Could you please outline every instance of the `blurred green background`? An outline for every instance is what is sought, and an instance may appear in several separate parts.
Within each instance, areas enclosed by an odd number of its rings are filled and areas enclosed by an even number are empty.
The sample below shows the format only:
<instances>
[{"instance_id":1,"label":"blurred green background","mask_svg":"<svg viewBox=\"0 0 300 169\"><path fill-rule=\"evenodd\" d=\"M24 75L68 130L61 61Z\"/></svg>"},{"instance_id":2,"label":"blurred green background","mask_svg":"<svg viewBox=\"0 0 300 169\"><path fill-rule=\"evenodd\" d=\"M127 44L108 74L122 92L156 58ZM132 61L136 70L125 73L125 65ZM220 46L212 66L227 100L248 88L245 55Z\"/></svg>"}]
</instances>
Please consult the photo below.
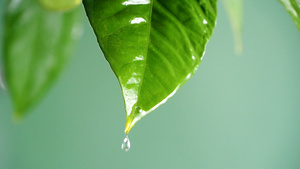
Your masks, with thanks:
<instances>
[{"instance_id":1,"label":"blurred green background","mask_svg":"<svg viewBox=\"0 0 300 169\"><path fill-rule=\"evenodd\" d=\"M220 0L218 6L218 23L212 38L207 47L206 55L196 74L166 103L137 123L129 135L132 147L128 153L121 150L121 143L124 138L125 116L124 107L120 88L114 75L99 49L94 34L84 16L85 31L77 49L76 55L56 84L37 108L19 125L13 125L11 104L8 93L0 88L0 169L130 169L181 169L186 168L199 169L300 169L300 34L289 15L278 1L268 1L254 0L245 2L244 33L244 51L242 56L235 56L234 51L232 33L226 12ZM1 0L1 11L3 11L3 5ZM1 24L1 35L3 29Z\"/></svg>"}]
</instances>

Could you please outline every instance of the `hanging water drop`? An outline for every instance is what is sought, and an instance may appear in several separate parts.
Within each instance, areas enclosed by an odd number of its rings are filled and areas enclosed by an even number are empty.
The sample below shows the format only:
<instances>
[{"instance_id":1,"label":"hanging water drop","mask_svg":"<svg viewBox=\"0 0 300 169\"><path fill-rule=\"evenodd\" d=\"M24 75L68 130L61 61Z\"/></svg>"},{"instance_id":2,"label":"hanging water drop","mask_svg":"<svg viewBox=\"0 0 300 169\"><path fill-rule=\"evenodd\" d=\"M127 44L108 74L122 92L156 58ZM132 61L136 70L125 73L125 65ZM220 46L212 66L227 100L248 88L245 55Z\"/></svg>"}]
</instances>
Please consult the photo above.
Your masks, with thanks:
<instances>
[{"instance_id":1,"label":"hanging water drop","mask_svg":"<svg viewBox=\"0 0 300 169\"><path fill-rule=\"evenodd\" d=\"M125 137L121 146L122 149L127 152L128 150L129 152L130 146L130 141L127 134L126 133L126 137Z\"/></svg>"}]
</instances>

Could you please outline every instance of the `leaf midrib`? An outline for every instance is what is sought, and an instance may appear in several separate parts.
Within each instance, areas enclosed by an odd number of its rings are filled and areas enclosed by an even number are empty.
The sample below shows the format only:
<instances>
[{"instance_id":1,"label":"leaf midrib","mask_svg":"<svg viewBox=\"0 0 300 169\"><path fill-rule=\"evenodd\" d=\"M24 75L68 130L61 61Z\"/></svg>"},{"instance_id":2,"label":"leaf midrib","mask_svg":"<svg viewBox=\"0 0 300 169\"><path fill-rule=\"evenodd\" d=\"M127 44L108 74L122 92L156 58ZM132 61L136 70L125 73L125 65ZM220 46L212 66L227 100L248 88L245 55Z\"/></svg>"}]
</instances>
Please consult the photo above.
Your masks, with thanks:
<instances>
[{"instance_id":1,"label":"leaf midrib","mask_svg":"<svg viewBox=\"0 0 300 169\"><path fill-rule=\"evenodd\" d=\"M153 5L155 0L151 0L150 3L151 1L150 7L149 22L150 20L149 29L148 36L147 49L145 57L145 62L144 69L143 71L141 80L138 93L137 98L136 106L138 105L141 91L143 85L145 72L146 71L147 63L148 56L150 43L151 32L152 24L152 19ZM135 112L136 108L132 109L131 108L131 112L133 109ZM142 107L141 109L143 110Z\"/></svg>"}]
</instances>

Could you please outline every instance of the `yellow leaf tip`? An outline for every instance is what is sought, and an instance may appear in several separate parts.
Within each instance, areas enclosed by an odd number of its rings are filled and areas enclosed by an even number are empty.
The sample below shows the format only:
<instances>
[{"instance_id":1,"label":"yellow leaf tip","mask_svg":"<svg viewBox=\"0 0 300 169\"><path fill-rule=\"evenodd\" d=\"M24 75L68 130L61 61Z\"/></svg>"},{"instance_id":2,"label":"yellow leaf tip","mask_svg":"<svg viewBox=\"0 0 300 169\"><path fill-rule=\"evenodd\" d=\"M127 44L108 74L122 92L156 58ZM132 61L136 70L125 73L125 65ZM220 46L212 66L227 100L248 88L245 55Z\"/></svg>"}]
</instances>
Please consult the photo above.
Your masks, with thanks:
<instances>
[{"instance_id":1,"label":"yellow leaf tip","mask_svg":"<svg viewBox=\"0 0 300 169\"><path fill-rule=\"evenodd\" d=\"M16 112L12 115L12 120L14 124L20 124L22 122L23 118L21 114L22 113Z\"/></svg>"},{"instance_id":2,"label":"yellow leaf tip","mask_svg":"<svg viewBox=\"0 0 300 169\"><path fill-rule=\"evenodd\" d=\"M127 119L126 123L125 132L127 135L129 133L131 129L134 125L132 119Z\"/></svg>"}]
</instances>

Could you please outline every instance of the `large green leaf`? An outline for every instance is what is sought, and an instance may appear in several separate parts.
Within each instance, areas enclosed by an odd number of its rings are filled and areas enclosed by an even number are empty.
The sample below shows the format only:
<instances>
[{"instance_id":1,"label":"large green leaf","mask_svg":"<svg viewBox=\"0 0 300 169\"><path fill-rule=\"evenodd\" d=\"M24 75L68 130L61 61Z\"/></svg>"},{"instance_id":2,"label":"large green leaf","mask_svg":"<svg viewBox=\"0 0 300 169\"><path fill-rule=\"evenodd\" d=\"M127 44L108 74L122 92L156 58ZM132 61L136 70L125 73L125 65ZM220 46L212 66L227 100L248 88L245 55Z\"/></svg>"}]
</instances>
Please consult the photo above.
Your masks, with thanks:
<instances>
[{"instance_id":1,"label":"large green leaf","mask_svg":"<svg viewBox=\"0 0 300 169\"><path fill-rule=\"evenodd\" d=\"M300 0L280 0L280 2L284 5L286 9L289 13L293 19L295 24L297 25L299 32L300 30Z\"/></svg>"},{"instance_id":2,"label":"large green leaf","mask_svg":"<svg viewBox=\"0 0 300 169\"><path fill-rule=\"evenodd\" d=\"M128 133L131 129L140 119L163 103L173 95L193 74L196 70L202 59L207 41L211 37L216 21L216 0L100 0L85 0L83 2L91 24L94 30L101 48L105 56L112 68L120 83L125 101L127 119L125 132Z\"/></svg>"},{"instance_id":3,"label":"large green leaf","mask_svg":"<svg viewBox=\"0 0 300 169\"><path fill-rule=\"evenodd\" d=\"M235 45L235 51L237 54L241 54L243 50L242 32L243 24L243 0L223 0L223 2L225 6L225 8L229 16L233 33Z\"/></svg>"},{"instance_id":4,"label":"large green leaf","mask_svg":"<svg viewBox=\"0 0 300 169\"><path fill-rule=\"evenodd\" d=\"M4 56L4 68L7 85L9 91L13 102L16 115L20 117L24 115L40 98L47 90L49 86L53 83L69 59L74 48L74 43L78 38L78 34L81 27L78 18L81 14L80 9L73 10L65 13L59 12L55 12L55 13L44 10L39 4L37 0L8 0L5 5L5 12L4 21L5 27L3 48Z\"/></svg>"}]
</instances>

